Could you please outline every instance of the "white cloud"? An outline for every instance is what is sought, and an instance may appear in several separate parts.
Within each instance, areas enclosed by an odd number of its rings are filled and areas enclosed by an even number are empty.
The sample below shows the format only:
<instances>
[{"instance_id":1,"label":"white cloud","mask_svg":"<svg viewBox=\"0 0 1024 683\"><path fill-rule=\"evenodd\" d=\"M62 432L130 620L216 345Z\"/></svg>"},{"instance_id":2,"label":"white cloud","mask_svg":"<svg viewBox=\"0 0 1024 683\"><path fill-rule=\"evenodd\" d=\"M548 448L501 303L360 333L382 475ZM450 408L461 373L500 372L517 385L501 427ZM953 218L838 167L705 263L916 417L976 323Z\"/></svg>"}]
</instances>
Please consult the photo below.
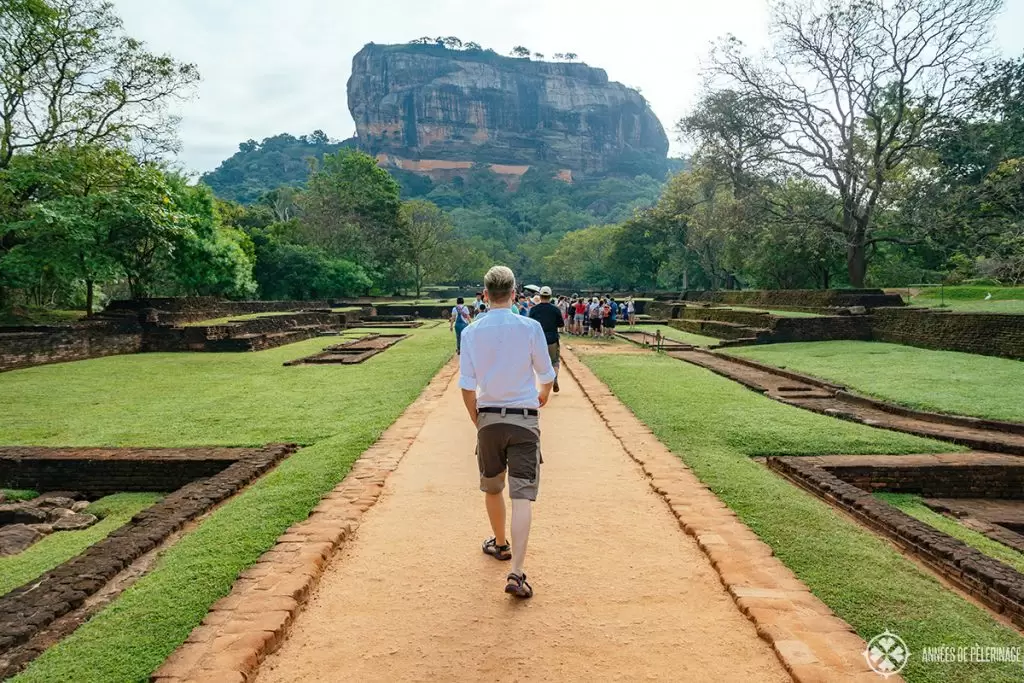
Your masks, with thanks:
<instances>
[{"instance_id":1,"label":"white cloud","mask_svg":"<svg viewBox=\"0 0 1024 683\"><path fill-rule=\"evenodd\" d=\"M766 41L766 0L677 1L661 0L462 0L290 0L114 0L130 34L147 42L152 49L198 65L203 78L195 100L182 106L182 163L196 172L209 170L235 151L239 142L287 132L298 134L320 129L340 139L355 132L344 93L353 55L367 42L404 42L423 35L454 35L506 53L516 43L547 54L572 50L590 65L606 68L610 78L641 89L667 129L694 103L700 88L699 67L713 39L730 32L756 47ZM997 28L997 45L1008 54L1019 54L1024 45L1024 0L1010 0Z\"/></svg>"}]
</instances>

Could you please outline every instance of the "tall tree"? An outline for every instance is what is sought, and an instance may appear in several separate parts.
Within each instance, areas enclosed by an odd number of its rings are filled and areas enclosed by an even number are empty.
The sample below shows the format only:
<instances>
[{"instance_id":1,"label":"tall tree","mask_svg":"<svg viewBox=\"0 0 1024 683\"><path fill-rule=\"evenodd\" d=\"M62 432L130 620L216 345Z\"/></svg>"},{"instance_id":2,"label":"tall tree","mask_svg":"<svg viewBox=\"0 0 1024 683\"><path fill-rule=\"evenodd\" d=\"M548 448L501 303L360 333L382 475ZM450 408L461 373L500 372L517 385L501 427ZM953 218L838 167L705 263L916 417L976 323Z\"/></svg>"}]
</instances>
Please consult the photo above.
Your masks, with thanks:
<instances>
[{"instance_id":1,"label":"tall tree","mask_svg":"<svg viewBox=\"0 0 1024 683\"><path fill-rule=\"evenodd\" d=\"M176 118L168 113L168 103L184 95L199 78L195 65L179 63L169 56L150 54L142 43L126 35L111 3L104 0L5 0L0 3L0 169L9 165L14 154L57 143L135 145L141 151L158 153L176 148Z\"/></svg>"},{"instance_id":2,"label":"tall tree","mask_svg":"<svg viewBox=\"0 0 1024 683\"><path fill-rule=\"evenodd\" d=\"M846 239L849 282L857 288L864 285L869 247L878 243L902 241L900 236L876 233L876 212L884 205L887 182L940 126L944 118L962 112L970 103L969 77L978 70L994 16L1001 7L1001 0L862 0L853 4L842 0L782 0L772 5L770 21L776 43L763 61L748 57L736 39L727 40L713 56L712 75L726 79L735 89L762 105L784 128L775 145L775 160L824 185L838 196L843 210L832 228Z\"/></svg>"},{"instance_id":3,"label":"tall tree","mask_svg":"<svg viewBox=\"0 0 1024 683\"><path fill-rule=\"evenodd\" d=\"M359 151L343 149L335 154L327 155L316 165L300 203L303 214L301 225L305 238L310 244L320 247L333 257L360 264L383 285L395 285L401 263L397 259L400 234L400 187L392 176L378 166L374 158Z\"/></svg>"},{"instance_id":4,"label":"tall tree","mask_svg":"<svg viewBox=\"0 0 1024 683\"><path fill-rule=\"evenodd\" d=\"M692 161L728 182L735 198L740 198L749 192L756 177L770 160L772 143L781 133L781 125L757 99L733 90L725 89L707 93L692 111L678 122L676 128L681 137L696 143L697 147Z\"/></svg>"},{"instance_id":5,"label":"tall tree","mask_svg":"<svg viewBox=\"0 0 1024 683\"><path fill-rule=\"evenodd\" d=\"M412 200L404 203L402 209L401 233L399 241L403 259L410 268L417 298L420 297L424 284L443 273L446 267L446 261L459 256L452 253L454 231L448 216L433 203L423 200Z\"/></svg>"}]
</instances>

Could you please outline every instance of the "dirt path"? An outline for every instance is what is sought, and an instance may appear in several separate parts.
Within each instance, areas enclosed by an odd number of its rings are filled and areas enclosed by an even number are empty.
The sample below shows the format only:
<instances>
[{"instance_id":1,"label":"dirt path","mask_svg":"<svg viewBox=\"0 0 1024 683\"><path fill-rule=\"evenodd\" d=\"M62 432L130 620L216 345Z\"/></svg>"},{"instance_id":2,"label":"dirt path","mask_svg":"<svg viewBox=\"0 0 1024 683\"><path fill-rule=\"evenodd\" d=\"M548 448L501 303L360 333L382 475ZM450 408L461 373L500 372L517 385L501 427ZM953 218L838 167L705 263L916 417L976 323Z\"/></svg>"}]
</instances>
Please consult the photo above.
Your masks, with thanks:
<instances>
[{"instance_id":1,"label":"dirt path","mask_svg":"<svg viewBox=\"0 0 1024 683\"><path fill-rule=\"evenodd\" d=\"M354 536L335 557L304 612L299 615L287 641L262 665L258 682L488 680L527 681L653 680L790 681L776 656L734 604L696 543L683 533L662 499L652 492L637 465L624 452L572 378L564 373L562 390L542 416L544 467L526 568L538 595L529 602L517 602L502 593L507 566L481 554L478 546L488 532L472 449L473 430L465 415L457 385L453 382Z\"/></svg>"}]
</instances>

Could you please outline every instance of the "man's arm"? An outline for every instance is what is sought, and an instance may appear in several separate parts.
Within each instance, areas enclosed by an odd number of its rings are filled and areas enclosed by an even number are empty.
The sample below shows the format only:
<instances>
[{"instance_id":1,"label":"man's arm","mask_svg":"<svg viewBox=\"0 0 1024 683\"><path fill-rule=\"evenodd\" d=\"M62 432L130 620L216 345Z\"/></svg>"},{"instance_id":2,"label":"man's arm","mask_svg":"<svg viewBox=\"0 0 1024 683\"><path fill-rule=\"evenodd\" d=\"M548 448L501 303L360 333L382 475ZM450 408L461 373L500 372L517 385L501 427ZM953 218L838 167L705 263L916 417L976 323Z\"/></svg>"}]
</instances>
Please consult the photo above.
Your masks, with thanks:
<instances>
[{"instance_id":1,"label":"man's arm","mask_svg":"<svg viewBox=\"0 0 1024 683\"><path fill-rule=\"evenodd\" d=\"M461 391L464 403L474 425L477 425L478 414L477 411L477 398L475 390L462 389Z\"/></svg>"},{"instance_id":2,"label":"man's arm","mask_svg":"<svg viewBox=\"0 0 1024 683\"><path fill-rule=\"evenodd\" d=\"M463 399L472 421L476 426L477 420L477 403L476 396L477 382L472 358L473 330L467 328L463 333L460 356L460 368L459 385L462 392Z\"/></svg>"}]
</instances>

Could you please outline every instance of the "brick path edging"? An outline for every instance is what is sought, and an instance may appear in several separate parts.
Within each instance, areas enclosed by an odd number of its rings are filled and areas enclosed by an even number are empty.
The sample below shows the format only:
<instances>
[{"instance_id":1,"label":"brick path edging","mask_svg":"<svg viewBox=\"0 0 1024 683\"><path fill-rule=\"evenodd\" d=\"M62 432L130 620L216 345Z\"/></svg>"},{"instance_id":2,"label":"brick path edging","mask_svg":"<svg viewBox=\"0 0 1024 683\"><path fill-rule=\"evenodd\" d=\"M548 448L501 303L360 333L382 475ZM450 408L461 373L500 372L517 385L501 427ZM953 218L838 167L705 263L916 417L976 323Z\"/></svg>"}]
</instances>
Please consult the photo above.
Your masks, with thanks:
<instances>
[{"instance_id":1,"label":"brick path edging","mask_svg":"<svg viewBox=\"0 0 1024 683\"><path fill-rule=\"evenodd\" d=\"M150 678L151 683L245 683L251 680L262 661L278 648L317 584L332 555L358 527L362 516L378 499L387 478L400 462L421 430L435 401L441 396L457 370L457 360L452 360L439 371L420 395L384 433L381 438L361 455L342 482L317 505L307 519L290 527L254 565L239 576L229 595L214 603L202 622Z\"/></svg>"},{"instance_id":2,"label":"brick path edging","mask_svg":"<svg viewBox=\"0 0 1024 683\"><path fill-rule=\"evenodd\" d=\"M584 393L631 458L637 462L648 477L651 488L664 499L686 533L694 537L738 607L755 625L758 635L769 643L792 678L799 683L829 683L839 681L877 682L881 678L870 670L863 655L866 645L849 624L832 613L773 553L772 549L757 536L665 446L655 436L570 350L562 348L562 363L579 382ZM888 681L901 681L900 676L890 676Z\"/></svg>"}]
</instances>

